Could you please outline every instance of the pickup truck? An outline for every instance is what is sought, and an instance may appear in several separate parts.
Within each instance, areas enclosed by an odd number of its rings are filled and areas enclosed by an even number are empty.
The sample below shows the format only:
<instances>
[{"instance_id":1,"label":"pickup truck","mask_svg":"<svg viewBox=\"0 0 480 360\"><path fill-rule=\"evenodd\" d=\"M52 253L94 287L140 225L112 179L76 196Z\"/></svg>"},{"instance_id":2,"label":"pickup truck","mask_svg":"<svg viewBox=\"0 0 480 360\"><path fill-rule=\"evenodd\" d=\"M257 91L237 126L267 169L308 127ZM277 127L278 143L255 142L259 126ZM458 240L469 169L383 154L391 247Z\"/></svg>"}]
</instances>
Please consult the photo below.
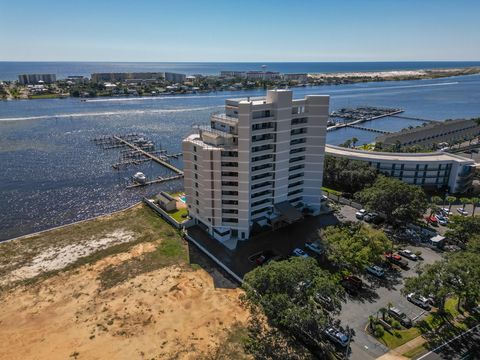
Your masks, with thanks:
<instances>
[{"instance_id":1,"label":"pickup truck","mask_svg":"<svg viewBox=\"0 0 480 360\"><path fill-rule=\"evenodd\" d=\"M402 258L399 254L388 252L384 254L386 260L392 264L399 266L402 268L408 268L408 261Z\"/></svg>"}]
</instances>

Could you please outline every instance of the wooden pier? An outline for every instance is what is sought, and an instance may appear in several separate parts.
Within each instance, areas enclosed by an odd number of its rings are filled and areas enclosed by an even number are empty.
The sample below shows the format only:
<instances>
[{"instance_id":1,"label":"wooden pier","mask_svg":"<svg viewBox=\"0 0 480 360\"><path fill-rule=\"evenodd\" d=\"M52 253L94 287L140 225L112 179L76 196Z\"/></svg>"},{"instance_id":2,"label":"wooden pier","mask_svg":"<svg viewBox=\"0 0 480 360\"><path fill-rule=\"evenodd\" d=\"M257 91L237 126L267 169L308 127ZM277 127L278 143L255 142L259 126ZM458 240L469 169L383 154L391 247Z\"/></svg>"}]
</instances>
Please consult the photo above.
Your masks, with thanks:
<instances>
[{"instance_id":1,"label":"wooden pier","mask_svg":"<svg viewBox=\"0 0 480 360\"><path fill-rule=\"evenodd\" d=\"M149 185L161 183L168 181L175 180L183 178L183 174L181 175L176 175L168 177L158 177L157 179L149 181L147 181L144 183L135 183L126 187L126 189L128 189L146 186Z\"/></svg>"},{"instance_id":2,"label":"wooden pier","mask_svg":"<svg viewBox=\"0 0 480 360\"><path fill-rule=\"evenodd\" d=\"M353 125L347 124L347 126L353 128L365 131L367 131L384 134L390 134L391 132L384 130L377 129L364 127L356 125Z\"/></svg>"},{"instance_id":3,"label":"wooden pier","mask_svg":"<svg viewBox=\"0 0 480 360\"><path fill-rule=\"evenodd\" d=\"M118 136L114 135L113 134L113 139L122 144L132 149L159 164L173 171L179 175L183 177L183 171L171 164L157 156L151 153L144 150L132 143Z\"/></svg>"},{"instance_id":4,"label":"wooden pier","mask_svg":"<svg viewBox=\"0 0 480 360\"><path fill-rule=\"evenodd\" d=\"M327 132L339 129L341 128L350 127L354 128L356 124L361 124L361 123L378 119L386 117L393 116L397 115L403 112L405 110L398 110L396 111L395 111L376 116L375 116L368 118L364 118L353 121L349 123L337 124L333 126L327 127ZM356 127L362 130L372 131L377 132L382 132L382 130L374 131L377 129L368 128Z\"/></svg>"}]
</instances>

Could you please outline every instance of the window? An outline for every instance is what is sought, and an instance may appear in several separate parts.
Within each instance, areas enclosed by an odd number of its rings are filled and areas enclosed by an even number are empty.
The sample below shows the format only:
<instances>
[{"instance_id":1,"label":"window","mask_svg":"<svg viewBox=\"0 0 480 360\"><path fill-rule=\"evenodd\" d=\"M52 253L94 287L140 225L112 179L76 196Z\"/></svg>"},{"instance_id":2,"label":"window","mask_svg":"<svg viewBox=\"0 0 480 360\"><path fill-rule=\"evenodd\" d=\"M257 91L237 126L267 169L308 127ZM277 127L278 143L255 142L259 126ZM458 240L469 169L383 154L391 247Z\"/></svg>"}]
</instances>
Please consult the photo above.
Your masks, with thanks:
<instances>
[{"instance_id":1,"label":"window","mask_svg":"<svg viewBox=\"0 0 480 360\"><path fill-rule=\"evenodd\" d=\"M196 173L194 175L196 180L197 178L198 180L198 174Z\"/></svg>"},{"instance_id":2,"label":"window","mask_svg":"<svg viewBox=\"0 0 480 360\"><path fill-rule=\"evenodd\" d=\"M194 166L194 170L198 170L198 167L195 163Z\"/></svg>"},{"instance_id":3,"label":"window","mask_svg":"<svg viewBox=\"0 0 480 360\"><path fill-rule=\"evenodd\" d=\"M300 161L305 160L305 156L301 156L297 157L294 157L289 160L289 163L292 163Z\"/></svg>"},{"instance_id":4,"label":"window","mask_svg":"<svg viewBox=\"0 0 480 360\"><path fill-rule=\"evenodd\" d=\"M296 118L291 120L291 125L304 124L308 122L308 121L306 117L302 118Z\"/></svg>"},{"instance_id":5,"label":"window","mask_svg":"<svg viewBox=\"0 0 480 360\"><path fill-rule=\"evenodd\" d=\"M290 145L294 145L304 143L306 143L306 138L302 138L298 139L295 139L290 141Z\"/></svg>"},{"instance_id":6,"label":"window","mask_svg":"<svg viewBox=\"0 0 480 360\"><path fill-rule=\"evenodd\" d=\"M197 147L195 146L193 146L193 151L196 152L197 152Z\"/></svg>"},{"instance_id":7,"label":"window","mask_svg":"<svg viewBox=\"0 0 480 360\"><path fill-rule=\"evenodd\" d=\"M298 149L294 149L290 150L290 154L300 153L301 152L305 152L306 150L306 148L296 148Z\"/></svg>"},{"instance_id":8,"label":"window","mask_svg":"<svg viewBox=\"0 0 480 360\"><path fill-rule=\"evenodd\" d=\"M197 161L197 155L194 155L194 161Z\"/></svg>"},{"instance_id":9,"label":"window","mask_svg":"<svg viewBox=\"0 0 480 360\"><path fill-rule=\"evenodd\" d=\"M195 183L195 187L198 188L199 187L198 183Z\"/></svg>"},{"instance_id":10,"label":"window","mask_svg":"<svg viewBox=\"0 0 480 360\"><path fill-rule=\"evenodd\" d=\"M301 181L297 181L299 182L292 183L288 185L288 188L290 188L298 186L303 184L305 182Z\"/></svg>"}]
</instances>

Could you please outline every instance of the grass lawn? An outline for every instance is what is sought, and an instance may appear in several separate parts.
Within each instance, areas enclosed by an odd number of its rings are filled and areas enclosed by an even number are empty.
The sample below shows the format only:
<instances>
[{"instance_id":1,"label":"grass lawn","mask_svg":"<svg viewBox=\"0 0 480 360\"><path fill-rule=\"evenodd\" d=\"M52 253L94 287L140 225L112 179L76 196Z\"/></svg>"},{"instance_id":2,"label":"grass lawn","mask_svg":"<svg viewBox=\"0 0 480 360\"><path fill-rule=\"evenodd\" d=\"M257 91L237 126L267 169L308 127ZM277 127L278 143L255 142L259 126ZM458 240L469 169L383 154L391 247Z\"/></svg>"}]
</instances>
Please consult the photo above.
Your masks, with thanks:
<instances>
[{"instance_id":1,"label":"grass lawn","mask_svg":"<svg viewBox=\"0 0 480 360\"><path fill-rule=\"evenodd\" d=\"M186 208L181 208L183 209L179 209L174 212L169 212L169 215L173 218L178 222L181 223L186 220L186 218L181 216L189 214L188 213L188 209Z\"/></svg>"},{"instance_id":2,"label":"grass lawn","mask_svg":"<svg viewBox=\"0 0 480 360\"><path fill-rule=\"evenodd\" d=\"M392 329L390 333L386 331L383 336L379 340L383 343L389 348L393 349L415 338L421 334L420 330L415 327L408 329L396 330Z\"/></svg>"},{"instance_id":3,"label":"grass lawn","mask_svg":"<svg viewBox=\"0 0 480 360\"><path fill-rule=\"evenodd\" d=\"M332 189L325 187L321 187L322 191L330 193L337 196L342 196L342 192Z\"/></svg>"},{"instance_id":4,"label":"grass lawn","mask_svg":"<svg viewBox=\"0 0 480 360\"><path fill-rule=\"evenodd\" d=\"M39 95L29 95L29 99L48 99L58 98L62 97L58 94L41 94Z\"/></svg>"}]
</instances>

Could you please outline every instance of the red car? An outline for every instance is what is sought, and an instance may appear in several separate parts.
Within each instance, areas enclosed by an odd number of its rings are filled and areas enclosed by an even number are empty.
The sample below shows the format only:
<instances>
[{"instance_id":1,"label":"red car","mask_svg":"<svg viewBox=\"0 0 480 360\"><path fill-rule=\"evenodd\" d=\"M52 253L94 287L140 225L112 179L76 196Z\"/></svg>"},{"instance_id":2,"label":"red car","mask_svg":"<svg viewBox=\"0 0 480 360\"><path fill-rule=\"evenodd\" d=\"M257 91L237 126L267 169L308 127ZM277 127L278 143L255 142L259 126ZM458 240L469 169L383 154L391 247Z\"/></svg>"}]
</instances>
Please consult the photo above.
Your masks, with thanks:
<instances>
[{"instance_id":1,"label":"red car","mask_svg":"<svg viewBox=\"0 0 480 360\"><path fill-rule=\"evenodd\" d=\"M391 263L399 266L403 268L407 268L408 266L408 261L404 260L399 254L395 254L390 252L388 252L384 254L384 255L387 261Z\"/></svg>"},{"instance_id":2,"label":"red car","mask_svg":"<svg viewBox=\"0 0 480 360\"><path fill-rule=\"evenodd\" d=\"M434 226L438 225L438 219L434 216L433 215L425 218L427 223L431 224L432 225L436 225Z\"/></svg>"},{"instance_id":3,"label":"red car","mask_svg":"<svg viewBox=\"0 0 480 360\"><path fill-rule=\"evenodd\" d=\"M363 286L363 282L359 277L352 275L346 275L348 276L344 276L341 282L345 287L348 287L353 288L358 290L362 288Z\"/></svg>"}]
</instances>

